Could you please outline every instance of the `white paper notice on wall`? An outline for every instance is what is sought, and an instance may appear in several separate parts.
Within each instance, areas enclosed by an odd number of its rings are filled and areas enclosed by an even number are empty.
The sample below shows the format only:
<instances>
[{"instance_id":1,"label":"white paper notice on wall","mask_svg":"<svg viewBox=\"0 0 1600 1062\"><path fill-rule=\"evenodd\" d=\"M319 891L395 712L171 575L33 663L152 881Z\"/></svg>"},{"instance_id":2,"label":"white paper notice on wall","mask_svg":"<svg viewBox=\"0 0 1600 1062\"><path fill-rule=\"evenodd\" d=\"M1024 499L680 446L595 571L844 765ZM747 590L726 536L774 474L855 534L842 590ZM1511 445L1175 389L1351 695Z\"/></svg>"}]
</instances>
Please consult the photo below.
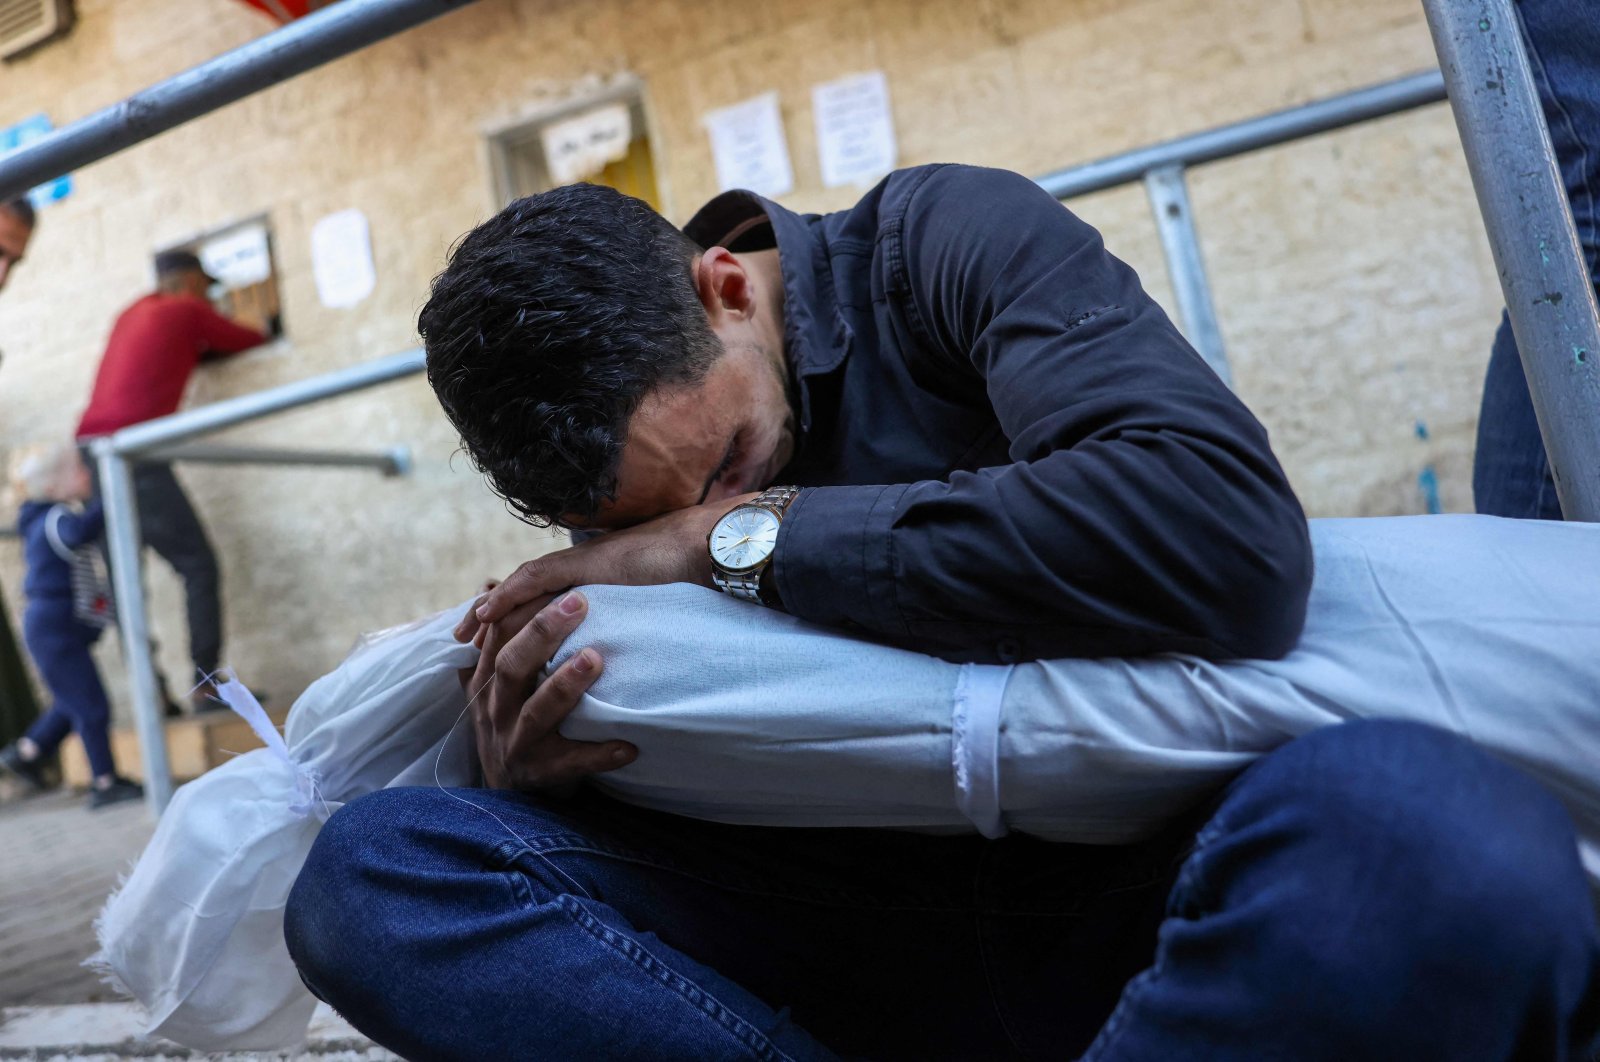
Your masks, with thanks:
<instances>
[{"instance_id":1,"label":"white paper notice on wall","mask_svg":"<svg viewBox=\"0 0 1600 1062\"><path fill-rule=\"evenodd\" d=\"M546 166L553 183L562 185L584 180L601 172L608 164L626 157L633 137L629 106L624 101L601 106L545 125L540 131Z\"/></svg>"},{"instance_id":2,"label":"white paper notice on wall","mask_svg":"<svg viewBox=\"0 0 1600 1062\"><path fill-rule=\"evenodd\" d=\"M868 184L887 174L896 165L897 149L885 74L873 71L818 84L813 87L813 103L822 178L826 187Z\"/></svg>"},{"instance_id":3,"label":"white paper notice on wall","mask_svg":"<svg viewBox=\"0 0 1600 1062\"><path fill-rule=\"evenodd\" d=\"M311 232L311 249L314 280L321 302L332 309L353 307L372 293L376 280L368 222L361 210L352 208L326 215L315 223Z\"/></svg>"},{"instance_id":4,"label":"white paper notice on wall","mask_svg":"<svg viewBox=\"0 0 1600 1062\"><path fill-rule=\"evenodd\" d=\"M207 272L222 282L229 289L245 288L265 281L272 272L267 233L264 224L251 223L205 240L198 249L198 255Z\"/></svg>"},{"instance_id":5,"label":"white paper notice on wall","mask_svg":"<svg viewBox=\"0 0 1600 1062\"><path fill-rule=\"evenodd\" d=\"M769 92L737 104L707 112L703 118L710 140L720 189L744 188L768 197L780 196L793 190L793 175L776 92Z\"/></svg>"}]
</instances>

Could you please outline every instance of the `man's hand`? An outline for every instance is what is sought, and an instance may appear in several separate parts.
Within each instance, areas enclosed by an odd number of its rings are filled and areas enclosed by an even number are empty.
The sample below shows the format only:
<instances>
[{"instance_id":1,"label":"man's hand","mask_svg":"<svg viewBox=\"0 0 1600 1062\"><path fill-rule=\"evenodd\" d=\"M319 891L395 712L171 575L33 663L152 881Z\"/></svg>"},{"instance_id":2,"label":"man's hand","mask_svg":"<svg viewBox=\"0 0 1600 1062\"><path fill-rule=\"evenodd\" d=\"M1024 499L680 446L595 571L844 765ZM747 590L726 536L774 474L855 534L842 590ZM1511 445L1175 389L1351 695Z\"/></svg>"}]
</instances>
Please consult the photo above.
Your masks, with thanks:
<instances>
[{"instance_id":1,"label":"man's hand","mask_svg":"<svg viewBox=\"0 0 1600 1062\"><path fill-rule=\"evenodd\" d=\"M539 676L563 640L580 624L587 610L582 594L572 593L533 612L522 608L504 621L485 627L484 652L464 684L469 696L479 759L489 788L546 789L574 783L587 775L612 770L630 763L638 755L635 747L623 741L595 743L568 740L557 729L602 671L603 661L593 649L583 649L542 683Z\"/></svg>"},{"instance_id":2,"label":"man's hand","mask_svg":"<svg viewBox=\"0 0 1600 1062\"><path fill-rule=\"evenodd\" d=\"M238 324L267 336L269 340L274 336L267 318L252 309L234 314L232 320Z\"/></svg>"},{"instance_id":3,"label":"man's hand","mask_svg":"<svg viewBox=\"0 0 1600 1062\"><path fill-rule=\"evenodd\" d=\"M475 640L487 650L483 635L486 625L502 621L516 610L531 607L537 612L558 593L576 586L594 584L647 585L681 582L712 586L707 538L718 520L730 510L759 496L748 494L675 511L627 529L608 532L577 545L522 564L506 580L475 601L454 632L459 641Z\"/></svg>"}]
</instances>

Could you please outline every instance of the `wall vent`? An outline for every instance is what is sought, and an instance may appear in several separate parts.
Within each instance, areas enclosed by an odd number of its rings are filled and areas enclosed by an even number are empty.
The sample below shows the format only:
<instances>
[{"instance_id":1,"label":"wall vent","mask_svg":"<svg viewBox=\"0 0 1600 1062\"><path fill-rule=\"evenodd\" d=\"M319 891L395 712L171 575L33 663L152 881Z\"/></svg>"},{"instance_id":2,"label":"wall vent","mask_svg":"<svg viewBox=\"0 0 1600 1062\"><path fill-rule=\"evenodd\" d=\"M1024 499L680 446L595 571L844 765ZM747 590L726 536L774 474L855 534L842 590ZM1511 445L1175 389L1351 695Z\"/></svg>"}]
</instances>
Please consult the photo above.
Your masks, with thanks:
<instances>
[{"instance_id":1,"label":"wall vent","mask_svg":"<svg viewBox=\"0 0 1600 1062\"><path fill-rule=\"evenodd\" d=\"M0 0L0 59L12 59L66 32L71 26L73 11L71 0Z\"/></svg>"}]
</instances>

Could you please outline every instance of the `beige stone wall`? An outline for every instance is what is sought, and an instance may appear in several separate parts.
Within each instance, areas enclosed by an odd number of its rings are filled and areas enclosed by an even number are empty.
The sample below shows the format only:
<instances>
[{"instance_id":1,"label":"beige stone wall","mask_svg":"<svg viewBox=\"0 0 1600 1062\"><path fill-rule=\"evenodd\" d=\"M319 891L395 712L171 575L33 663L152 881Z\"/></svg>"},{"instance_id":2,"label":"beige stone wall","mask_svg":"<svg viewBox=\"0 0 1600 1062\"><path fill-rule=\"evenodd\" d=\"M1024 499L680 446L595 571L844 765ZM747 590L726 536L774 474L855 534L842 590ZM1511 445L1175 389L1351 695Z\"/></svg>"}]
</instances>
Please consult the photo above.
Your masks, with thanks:
<instances>
[{"instance_id":1,"label":"beige stone wall","mask_svg":"<svg viewBox=\"0 0 1600 1062\"><path fill-rule=\"evenodd\" d=\"M727 0L485 0L77 172L73 197L47 210L29 259L0 298L0 450L72 430L112 317L145 287L153 249L264 212L274 228L289 339L198 375L189 400L198 405L408 348L427 283L452 240L493 208L485 134L627 74L642 80L667 211L680 221L716 189L701 113L770 89L779 90L798 187L787 204L810 211L845 206L855 193L820 187L808 90L814 82L874 67L888 72L903 165L953 159L1035 173L1424 69L1434 60L1415 0ZM1435 466L1447 509L1467 509L1476 394L1500 300L1450 116L1437 108L1197 171L1192 188L1240 392L1264 420L1313 514L1420 512L1419 471ZM423 383L414 380L234 432L235 440L325 446L411 445L417 472L402 481L343 471L189 468L184 473L224 561L231 659L247 678L286 699L336 661L357 633L465 599L477 582L551 546L551 536L515 523L472 473ZM268 30L265 19L227 0L82 0L72 37L0 69L0 125L42 110L61 125ZM316 218L345 206L363 209L371 223L379 286L354 310L323 309L310 278L309 229ZM1142 191L1124 188L1075 203L1166 303L1169 289ZM168 671L185 671L177 588L158 564L151 579ZM15 610L20 575L14 542L0 542L0 579ZM116 652L102 656L120 690Z\"/></svg>"}]
</instances>

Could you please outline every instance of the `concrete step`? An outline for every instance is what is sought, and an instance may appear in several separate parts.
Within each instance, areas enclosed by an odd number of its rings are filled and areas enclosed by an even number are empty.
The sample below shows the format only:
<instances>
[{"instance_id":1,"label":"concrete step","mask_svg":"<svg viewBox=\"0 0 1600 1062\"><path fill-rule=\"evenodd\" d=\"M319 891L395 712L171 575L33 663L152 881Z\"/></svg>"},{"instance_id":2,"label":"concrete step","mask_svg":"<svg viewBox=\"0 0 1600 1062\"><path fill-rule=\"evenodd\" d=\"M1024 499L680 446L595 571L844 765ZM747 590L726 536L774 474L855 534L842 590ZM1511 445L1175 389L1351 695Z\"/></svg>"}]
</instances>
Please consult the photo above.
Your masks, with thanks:
<instances>
[{"instance_id":1,"label":"concrete step","mask_svg":"<svg viewBox=\"0 0 1600 1062\"><path fill-rule=\"evenodd\" d=\"M235 1052L206 1054L158 1039L142 1039L143 1015L135 1003L104 1003L3 1008L0 1012L0 1060L27 1060L33 1062L108 1062L133 1058L145 1062L204 1059L214 1062L311 1062L391 1062L399 1057L371 1043L326 1006L318 1006L305 1044L296 1050L284 1052Z\"/></svg>"}]
</instances>

